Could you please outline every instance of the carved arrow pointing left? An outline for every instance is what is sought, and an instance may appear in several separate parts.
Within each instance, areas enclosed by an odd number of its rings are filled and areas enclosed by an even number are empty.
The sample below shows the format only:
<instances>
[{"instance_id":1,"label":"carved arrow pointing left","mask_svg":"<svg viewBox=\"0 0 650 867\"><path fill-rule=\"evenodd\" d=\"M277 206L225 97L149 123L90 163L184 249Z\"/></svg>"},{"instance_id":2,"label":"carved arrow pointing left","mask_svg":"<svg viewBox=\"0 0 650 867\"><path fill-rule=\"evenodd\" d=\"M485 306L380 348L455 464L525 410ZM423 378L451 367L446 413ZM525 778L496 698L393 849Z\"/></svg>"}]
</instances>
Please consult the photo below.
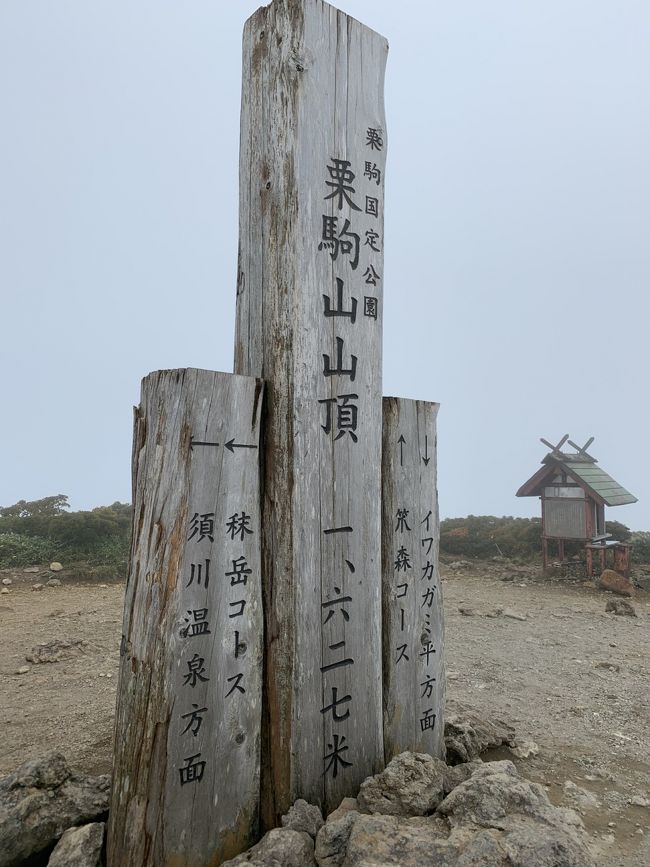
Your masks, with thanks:
<instances>
[{"instance_id":1,"label":"carved arrow pointing left","mask_svg":"<svg viewBox=\"0 0 650 867\"><path fill-rule=\"evenodd\" d=\"M235 443L234 438L229 441L225 443L225 448L233 453L236 448L252 449L256 449L259 447L256 445L251 445L245 444Z\"/></svg>"},{"instance_id":2,"label":"carved arrow pointing left","mask_svg":"<svg viewBox=\"0 0 650 867\"><path fill-rule=\"evenodd\" d=\"M191 435L190 442L190 450L193 450L195 446L207 446L218 447L220 443L214 442L198 441L194 439L193 435Z\"/></svg>"}]
</instances>

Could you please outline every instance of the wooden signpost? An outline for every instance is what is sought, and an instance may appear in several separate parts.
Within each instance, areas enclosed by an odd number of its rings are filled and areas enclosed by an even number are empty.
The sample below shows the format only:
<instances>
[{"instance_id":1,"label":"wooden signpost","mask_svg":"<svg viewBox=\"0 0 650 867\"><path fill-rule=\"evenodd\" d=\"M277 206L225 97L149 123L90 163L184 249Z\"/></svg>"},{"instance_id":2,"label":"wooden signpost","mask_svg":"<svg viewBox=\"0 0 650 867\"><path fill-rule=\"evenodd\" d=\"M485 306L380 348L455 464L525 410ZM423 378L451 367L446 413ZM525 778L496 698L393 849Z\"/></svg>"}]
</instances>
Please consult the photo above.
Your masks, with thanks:
<instances>
[{"instance_id":1,"label":"wooden signpost","mask_svg":"<svg viewBox=\"0 0 650 867\"><path fill-rule=\"evenodd\" d=\"M272 826L299 796L330 811L383 766L381 691L381 546L380 515L382 314L383 302L383 218L386 144L383 91L387 44L384 38L321 0L276 0L249 19L245 27L240 170L240 235L235 372L264 378L267 384L264 448L263 559L267 645L263 810L266 824Z\"/></svg>"},{"instance_id":2,"label":"wooden signpost","mask_svg":"<svg viewBox=\"0 0 650 867\"><path fill-rule=\"evenodd\" d=\"M444 755L443 613L438 570L438 513L436 483L436 404L387 397L382 404L383 224L386 147L383 88L387 40L321 0L276 0L251 17L245 27L240 168L240 238L234 375L193 370L162 371L145 378L135 427L133 544L126 595L116 722L113 790L108 837L108 867L215 867L257 841L259 826L273 827L298 797L331 811L402 749Z\"/></svg>"},{"instance_id":3,"label":"wooden signpost","mask_svg":"<svg viewBox=\"0 0 650 867\"><path fill-rule=\"evenodd\" d=\"M443 662L444 620L438 561L439 526L436 475L436 420L439 404L390 397L383 400L382 547L383 574L384 692L384 740L387 762L405 749L444 758L444 666Z\"/></svg>"},{"instance_id":4,"label":"wooden signpost","mask_svg":"<svg viewBox=\"0 0 650 867\"><path fill-rule=\"evenodd\" d=\"M157 372L143 380L141 404L136 413L133 458L134 494L134 536L125 602L107 863L113 867L216 865L255 842L258 827L262 646L259 485L258 463L262 384L256 379L190 369Z\"/></svg>"}]
</instances>

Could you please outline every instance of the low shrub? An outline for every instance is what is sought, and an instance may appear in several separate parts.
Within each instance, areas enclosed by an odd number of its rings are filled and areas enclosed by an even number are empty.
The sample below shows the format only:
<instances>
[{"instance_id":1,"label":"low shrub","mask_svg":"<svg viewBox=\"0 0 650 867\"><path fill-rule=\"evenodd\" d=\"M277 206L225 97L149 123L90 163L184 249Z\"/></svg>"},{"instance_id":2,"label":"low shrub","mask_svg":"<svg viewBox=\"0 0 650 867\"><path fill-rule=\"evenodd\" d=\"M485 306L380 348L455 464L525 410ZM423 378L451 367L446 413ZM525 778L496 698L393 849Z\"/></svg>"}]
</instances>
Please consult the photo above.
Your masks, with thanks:
<instances>
[{"instance_id":1,"label":"low shrub","mask_svg":"<svg viewBox=\"0 0 650 867\"><path fill-rule=\"evenodd\" d=\"M8 568L15 567L23 567L47 563L55 559L58 554L58 546L48 539L36 536L26 536L13 532L0 533L0 567Z\"/></svg>"}]
</instances>

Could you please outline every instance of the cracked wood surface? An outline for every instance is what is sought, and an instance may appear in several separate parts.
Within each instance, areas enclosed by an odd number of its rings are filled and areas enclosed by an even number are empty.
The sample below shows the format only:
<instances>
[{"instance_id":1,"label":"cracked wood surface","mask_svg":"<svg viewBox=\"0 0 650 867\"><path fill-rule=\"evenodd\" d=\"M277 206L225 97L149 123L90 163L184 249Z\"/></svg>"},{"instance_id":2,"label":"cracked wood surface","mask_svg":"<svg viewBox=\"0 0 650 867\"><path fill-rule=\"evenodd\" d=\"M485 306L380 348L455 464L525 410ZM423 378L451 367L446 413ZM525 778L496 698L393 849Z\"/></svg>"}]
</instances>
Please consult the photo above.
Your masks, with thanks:
<instances>
[{"instance_id":1,"label":"cracked wood surface","mask_svg":"<svg viewBox=\"0 0 650 867\"><path fill-rule=\"evenodd\" d=\"M108 841L109 867L211 867L244 850L256 840L259 808L259 765L263 644L260 576L259 455L258 447L263 383L252 378L192 369L153 372L143 380L140 407L136 408L133 454L133 539L125 601L116 719L113 785Z\"/></svg>"},{"instance_id":2,"label":"cracked wood surface","mask_svg":"<svg viewBox=\"0 0 650 867\"><path fill-rule=\"evenodd\" d=\"M251 17L245 27L240 167L240 225L235 372L263 377L267 385L263 489L263 550L267 664L265 683L265 752L270 757L262 770L265 824L272 826L296 798L303 797L330 810L346 795L355 795L363 779L383 767L381 700L381 576L380 572L381 350L383 287L383 201L386 144L383 93L387 40L320 0L277 0ZM352 355L358 357L354 380L349 374L324 375L327 365L352 369ZM354 173L343 177L347 195L337 193L331 168ZM327 222L335 228L335 240L319 249ZM368 130L379 133L381 147L368 144ZM351 526L352 531L326 535L324 530ZM339 427L339 410L347 412L347 427ZM327 603L346 597L344 609ZM348 315L325 315L343 309ZM336 365L340 345L342 365Z\"/></svg>"},{"instance_id":3,"label":"cracked wood surface","mask_svg":"<svg viewBox=\"0 0 650 867\"><path fill-rule=\"evenodd\" d=\"M439 404L429 402L388 397L383 399L382 515L384 734L386 761L407 750L444 758L444 616L439 567L439 522L438 518L436 422Z\"/></svg>"}]
</instances>

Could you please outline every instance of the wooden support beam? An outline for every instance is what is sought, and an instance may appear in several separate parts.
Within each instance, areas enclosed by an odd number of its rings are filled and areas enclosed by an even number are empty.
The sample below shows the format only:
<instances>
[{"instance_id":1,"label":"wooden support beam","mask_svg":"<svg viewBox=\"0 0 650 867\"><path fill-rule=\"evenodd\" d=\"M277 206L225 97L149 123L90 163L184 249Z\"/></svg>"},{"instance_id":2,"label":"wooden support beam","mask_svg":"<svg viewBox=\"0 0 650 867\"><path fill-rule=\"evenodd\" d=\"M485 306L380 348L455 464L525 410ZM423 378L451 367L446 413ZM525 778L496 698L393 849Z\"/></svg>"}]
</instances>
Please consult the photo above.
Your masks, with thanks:
<instances>
[{"instance_id":1,"label":"wooden support beam","mask_svg":"<svg viewBox=\"0 0 650 867\"><path fill-rule=\"evenodd\" d=\"M258 829L262 662L263 647L260 573L259 448L262 382L253 378L189 369L156 372L143 379L140 407L136 409L133 454L133 540L126 594L117 703L112 797L108 838L109 867L211 867L254 844Z\"/></svg>"},{"instance_id":2,"label":"wooden support beam","mask_svg":"<svg viewBox=\"0 0 650 867\"><path fill-rule=\"evenodd\" d=\"M356 795L361 782L383 766L381 695L380 467L381 463L381 343L383 292L383 220L386 141L383 95L387 40L320 0L277 0L254 14L245 27L240 170L240 232L235 371L264 378L269 392L265 417L263 553L267 654L266 700L269 763L263 770L266 825L273 825L298 796L331 810L347 795Z\"/></svg>"},{"instance_id":3,"label":"wooden support beam","mask_svg":"<svg viewBox=\"0 0 650 867\"><path fill-rule=\"evenodd\" d=\"M386 761L406 750L425 753L442 758L445 754L444 731L444 617L439 569L439 533L436 454L437 450L436 422L439 404L390 397L383 400L382 516L384 732Z\"/></svg>"}]
</instances>

